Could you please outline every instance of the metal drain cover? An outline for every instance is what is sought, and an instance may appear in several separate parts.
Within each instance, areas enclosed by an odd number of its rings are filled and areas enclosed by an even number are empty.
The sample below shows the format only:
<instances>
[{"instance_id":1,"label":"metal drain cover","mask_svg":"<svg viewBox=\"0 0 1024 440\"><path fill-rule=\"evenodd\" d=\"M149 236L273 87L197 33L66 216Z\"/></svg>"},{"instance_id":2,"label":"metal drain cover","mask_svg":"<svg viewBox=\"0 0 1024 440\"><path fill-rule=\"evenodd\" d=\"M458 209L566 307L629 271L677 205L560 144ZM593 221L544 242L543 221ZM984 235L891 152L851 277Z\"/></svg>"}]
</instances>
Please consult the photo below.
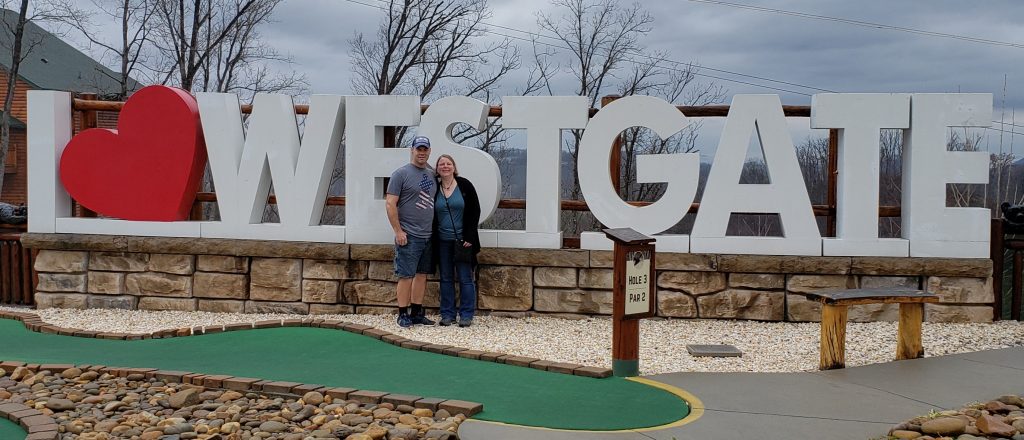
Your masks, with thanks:
<instances>
[{"instance_id":1,"label":"metal drain cover","mask_svg":"<svg viewBox=\"0 0 1024 440\"><path fill-rule=\"evenodd\" d=\"M695 345L691 344L686 346L687 350L690 355L697 357L742 357L742 352L732 345Z\"/></svg>"}]
</instances>

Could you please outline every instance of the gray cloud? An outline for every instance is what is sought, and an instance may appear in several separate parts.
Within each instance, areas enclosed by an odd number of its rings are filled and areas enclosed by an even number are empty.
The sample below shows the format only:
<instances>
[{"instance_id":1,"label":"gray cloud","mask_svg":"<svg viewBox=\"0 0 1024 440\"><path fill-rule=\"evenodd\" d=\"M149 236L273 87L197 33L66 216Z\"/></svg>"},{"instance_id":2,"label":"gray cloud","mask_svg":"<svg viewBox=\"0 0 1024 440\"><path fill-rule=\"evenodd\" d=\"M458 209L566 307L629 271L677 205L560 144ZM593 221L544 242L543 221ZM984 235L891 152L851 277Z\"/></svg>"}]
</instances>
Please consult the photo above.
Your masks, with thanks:
<instances>
[{"instance_id":1,"label":"gray cloud","mask_svg":"<svg viewBox=\"0 0 1024 440\"><path fill-rule=\"evenodd\" d=\"M843 92L977 92L994 94L995 118L1000 118L1004 74L1007 78L1006 109L1024 106L1024 49L991 45L789 16L681 0L642 2L655 18L653 29L645 41L650 49L667 52L672 59L684 62L694 61L705 66ZM280 5L271 22L261 30L266 42L295 61L290 68L307 75L312 93L351 93L349 41L356 32L373 33L383 17L383 11L344 0L289 0ZM749 3L761 6L1024 44L1024 2L1009 0L979 2L910 0L898 2L879 0L832 2L793 0ZM493 24L537 33L535 11L551 9L547 0L491 0ZM809 104L809 96L720 80L730 93L777 93L785 104ZM812 94L814 90L705 70L703 73ZM527 74L525 66L506 80L503 93L513 94L522 87ZM567 77L559 80L557 93L571 94L572 83ZM517 42L528 66L532 49L524 42ZM496 32L525 36L508 30L492 29ZM711 144L717 135L703 136ZM100 32L113 32L112 25ZM378 0L358 0L372 4ZM1024 113L1018 123L1024 125Z\"/></svg>"},{"instance_id":2,"label":"gray cloud","mask_svg":"<svg viewBox=\"0 0 1024 440\"><path fill-rule=\"evenodd\" d=\"M843 92L983 92L1001 94L1004 73L1009 76L1007 104L1017 106L1024 104L1021 76L1024 71L1024 49L988 45L825 21L814 20L703 3L677 1L646 3L659 19L652 36L656 41L651 47L671 51L676 57L697 59L706 66L762 76ZM1018 2L884 1L834 2L788 1L756 5L803 12L1018 43L1024 27L1018 19L1024 15L1024 4ZM756 87L724 82L733 93L760 92ZM781 93L785 102L808 102L808 97Z\"/></svg>"},{"instance_id":3,"label":"gray cloud","mask_svg":"<svg viewBox=\"0 0 1024 440\"><path fill-rule=\"evenodd\" d=\"M969 91L1002 94L1003 74L1008 75L1007 105L1024 106L1024 49L995 46L796 17L681 0L642 2L655 18L653 30L645 41L650 49L664 51L677 61L695 61L706 66L845 92L928 92ZM308 75L314 93L349 93L349 41L356 32L373 33L384 15L381 10L344 0L289 0L280 5L262 32L268 45L294 58L294 69ZM939 0L828 2L801 0L750 3L760 6L1019 43L1024 32L1024 2L1010 0L978 2ZM537 33L535 11L552 9L547 0L492 0L491 23ZM723 81L732 93L781 93L785 102L808 102L805 96ZM708 71L704 73L812 93L814 91ZM530 53L529 43L518 42L526 56ZM494 28L495 32L524 36L511 31ZM97 31L116 34L111 25ZM379 0L358 0L373 5Z\"/></svg>"}]
</instances>

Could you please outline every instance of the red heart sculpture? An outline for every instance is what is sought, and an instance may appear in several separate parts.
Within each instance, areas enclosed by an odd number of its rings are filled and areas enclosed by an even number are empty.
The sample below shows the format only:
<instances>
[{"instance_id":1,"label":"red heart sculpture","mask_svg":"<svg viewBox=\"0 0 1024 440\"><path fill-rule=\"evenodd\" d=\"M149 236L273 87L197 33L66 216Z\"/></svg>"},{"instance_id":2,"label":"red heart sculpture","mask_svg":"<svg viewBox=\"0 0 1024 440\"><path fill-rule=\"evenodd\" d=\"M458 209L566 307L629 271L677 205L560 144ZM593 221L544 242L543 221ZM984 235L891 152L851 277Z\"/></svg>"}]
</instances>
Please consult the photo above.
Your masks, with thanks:
<instances>
[{"instance_id":1,"label":"red heart sculpture","mask_svg":"<svg viewBox=\"0 0 1024 440\"><path fill-rule=\"evenodd\" d=\"M187 219L200 184L207 158L197 103L189 93L176 88L158 85L145 87L132 95L119 114L118 129L88 129L75 136L66 147L60 160L60 177L69 194L80 204L107 217L144 221L174 221Z\"/></svg>"}]
</instances>

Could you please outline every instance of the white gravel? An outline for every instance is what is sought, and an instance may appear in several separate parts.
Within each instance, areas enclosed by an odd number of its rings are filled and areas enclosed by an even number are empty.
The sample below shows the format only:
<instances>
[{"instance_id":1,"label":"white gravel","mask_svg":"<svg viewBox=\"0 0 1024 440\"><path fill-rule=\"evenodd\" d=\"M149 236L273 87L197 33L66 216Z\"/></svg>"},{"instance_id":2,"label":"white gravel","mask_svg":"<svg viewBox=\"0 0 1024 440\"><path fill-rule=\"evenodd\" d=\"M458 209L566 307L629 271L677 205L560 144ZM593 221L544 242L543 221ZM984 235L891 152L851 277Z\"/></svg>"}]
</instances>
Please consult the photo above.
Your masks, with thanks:
<instances>
[{"instance_id":1,"label":"white gravel","mask_svg":"<svg viewBox=\"0 0 1024 440\"><path fill-rule=\"evenodd\" d=\"M788 372L816 370L818 364L819 324L720 320L675 319L671 320L642 320L640 366L643 375L687 371L716 372ZM414 340L599 367L611 367L611 320L605 317L575 320L546 317L515 318L478 316L470 328L417 326L404 330L395 324L395 315L317 315L317 317L370 325ZM145 333L166 329L281 319L308 318L304 315L266 314L227 314L196 312L149 312L145 311L47 309L35 311L45 321L59 326L106 332ZM991 324L955 324L923 323L923 343L927 357L1024 345L1024 322L1001 321ZM846 359L847 367L891 361L895 357L896 338L896 322L849 323L847 330ZM732 344L744 352L740 358L694 358L687 353L686 344ZM0 310L27 311L23 309L0 307Z\"/></svg>"}]
</instances>

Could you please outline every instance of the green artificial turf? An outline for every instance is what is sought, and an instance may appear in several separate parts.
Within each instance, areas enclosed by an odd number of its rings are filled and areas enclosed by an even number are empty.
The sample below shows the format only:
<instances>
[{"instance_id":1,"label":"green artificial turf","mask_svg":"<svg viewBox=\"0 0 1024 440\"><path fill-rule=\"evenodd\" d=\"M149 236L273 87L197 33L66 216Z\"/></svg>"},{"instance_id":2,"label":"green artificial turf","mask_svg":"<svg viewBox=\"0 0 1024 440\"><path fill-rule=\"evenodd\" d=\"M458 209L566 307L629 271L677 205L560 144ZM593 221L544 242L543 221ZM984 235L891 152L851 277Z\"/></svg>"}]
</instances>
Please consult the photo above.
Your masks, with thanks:
<instances>
[{"instance_id":1,"label":"green artificial turf","mask_svg":"<svg viewBox=\"0 0 1024 440\"><path fill-rule=\"evenodd\" d=\"M70 337L30 332L17 321L0 319L0 359L37 363L64 363L164 369L298 382L484 403L484 411L473 418L517 424L576 430L613 430L656 426L676 421L688 415L689 406L675 395L662 390L619 378L594 379L405 349L368 337L338 330L294 327L238 331L180 338L121 341Z\"/></svg>"},{"instance_id":2,"label":"green artificial turf","mask_svg":"<svg viewBox=\"0 0 1024 440\"><path fill-rule=\"evenodd\" d=\"M0 417L0 439L23 439L29 434L17 424L6 419Z\"/></svg>"}]
</instances>

